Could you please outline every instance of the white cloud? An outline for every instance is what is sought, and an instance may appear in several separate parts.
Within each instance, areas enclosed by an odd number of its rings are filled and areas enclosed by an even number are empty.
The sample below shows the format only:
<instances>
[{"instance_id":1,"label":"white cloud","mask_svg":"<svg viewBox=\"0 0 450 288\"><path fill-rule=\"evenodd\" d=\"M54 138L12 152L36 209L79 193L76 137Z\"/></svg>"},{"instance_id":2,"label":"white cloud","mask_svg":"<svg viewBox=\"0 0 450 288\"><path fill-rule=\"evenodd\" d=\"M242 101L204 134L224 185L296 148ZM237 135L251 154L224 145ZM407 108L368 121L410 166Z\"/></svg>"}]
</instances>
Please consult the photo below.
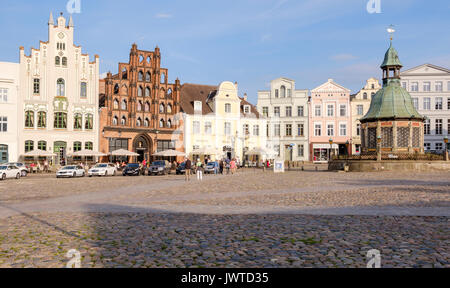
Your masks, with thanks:
<instances>
[{"instance_id":1,"label":"white cloud","mask_svg":"<svg viewBox=\"0 0 450 288\"><path fill-rule=\"evenodd\" d=\"M166 19L171 18L174 16L171 14L163 13L159 13L155 15L156 18L161 19Z\"/></svg>"},{"instance_id":2,"label":"white cloud","mask_svg":"<svg viewBox=\"0 0 450 288\"><path fill-rule=\"evenodd\" d=\"M351 54L338 54L330 57L330 59L334 60L335 61L348 61L358 59L358 57Z\"/></svg>"}]
</instances>

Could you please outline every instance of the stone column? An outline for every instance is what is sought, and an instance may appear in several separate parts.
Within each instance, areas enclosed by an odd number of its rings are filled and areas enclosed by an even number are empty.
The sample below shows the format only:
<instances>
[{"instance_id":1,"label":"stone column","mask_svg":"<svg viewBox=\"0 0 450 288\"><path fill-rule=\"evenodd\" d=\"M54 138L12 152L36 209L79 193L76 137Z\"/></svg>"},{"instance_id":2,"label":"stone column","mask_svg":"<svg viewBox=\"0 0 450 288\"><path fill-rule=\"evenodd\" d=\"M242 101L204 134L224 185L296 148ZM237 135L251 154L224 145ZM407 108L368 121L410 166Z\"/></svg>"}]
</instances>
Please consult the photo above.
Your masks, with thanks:
<instances>
[{"instance_id":1,"label":"stone column","mask_svg":"<svg viewBox=\"0 0 450 288\"><path fill-rule=\"evenodd\" d=\"M397 139L397 122L395 121L393 121L393 145L392 150L393 152L397 152L397 147L398 149L397 142L398 144Z\"/></svg>"}]
</instances>

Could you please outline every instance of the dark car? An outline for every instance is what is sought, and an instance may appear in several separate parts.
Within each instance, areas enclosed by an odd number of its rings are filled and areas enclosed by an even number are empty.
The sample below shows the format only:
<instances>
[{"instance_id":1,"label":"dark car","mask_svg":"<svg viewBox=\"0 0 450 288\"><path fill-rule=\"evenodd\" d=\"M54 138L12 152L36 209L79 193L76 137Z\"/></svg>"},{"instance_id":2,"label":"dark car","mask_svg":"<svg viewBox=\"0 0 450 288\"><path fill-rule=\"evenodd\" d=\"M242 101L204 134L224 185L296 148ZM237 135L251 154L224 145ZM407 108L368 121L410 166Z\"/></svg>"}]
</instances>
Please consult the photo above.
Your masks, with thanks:
<instances>
[{"instance_id":1,"label":"dark car","mask_svg":"<svg viewBox=\"0 0 450 288\"><path fill-rule=\"evenodd\" d=\"M148 169L148 174L149 176L154 175L163 175L170 174L171 169L171 165L168 161L164 160L159 160L161 161L156 161L152 163L152 164Z\"/></svg>"},{"instance_id":2,"label":"dark car","mask_svg":"<svg viewBox=\"0 0 450 288\"><path fill-rule=\"evenodd\" d=\"M123 176L139 176L141 173L139 164L134 163L132 164L128 164L123 170Z\"/></svg>"}]
</instances>

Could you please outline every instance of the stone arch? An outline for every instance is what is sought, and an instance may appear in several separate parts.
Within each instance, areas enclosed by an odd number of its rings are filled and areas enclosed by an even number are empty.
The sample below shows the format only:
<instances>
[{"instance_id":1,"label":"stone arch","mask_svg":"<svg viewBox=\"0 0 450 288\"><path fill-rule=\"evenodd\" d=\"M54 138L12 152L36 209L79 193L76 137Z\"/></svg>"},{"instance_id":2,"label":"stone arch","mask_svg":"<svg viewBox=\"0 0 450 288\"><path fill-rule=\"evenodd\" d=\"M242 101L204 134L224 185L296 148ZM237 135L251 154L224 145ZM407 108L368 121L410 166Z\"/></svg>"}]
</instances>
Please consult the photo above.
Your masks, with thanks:
<instances>
[{"instance_id":1,"label":"stone arch","mask_svg":"<svg viewBox=\"0 0 450 288\"><path fill-rule=\"evenodd\" d=\"M144 159L148 162L151 158L151 155L153 151L153 142L151 138L145 133L144 133L137 135L133 140L133 152L137 153L140 155L136 157L138 162L142 162Z\"/></svg>"}]
</instances>

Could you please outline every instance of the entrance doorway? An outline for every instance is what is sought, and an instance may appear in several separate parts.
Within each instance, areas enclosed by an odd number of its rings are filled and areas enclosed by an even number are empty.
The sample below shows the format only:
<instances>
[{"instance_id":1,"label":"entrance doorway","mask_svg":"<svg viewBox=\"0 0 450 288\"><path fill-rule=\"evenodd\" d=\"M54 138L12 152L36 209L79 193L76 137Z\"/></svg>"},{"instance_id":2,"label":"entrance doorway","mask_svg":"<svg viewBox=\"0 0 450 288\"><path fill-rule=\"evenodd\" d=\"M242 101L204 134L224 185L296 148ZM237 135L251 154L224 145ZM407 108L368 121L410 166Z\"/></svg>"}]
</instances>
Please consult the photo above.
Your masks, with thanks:
<instances>
[{"instance_id":1,"label":"entrance doorway","mask_svg":"<svg viewBox=\"0 0 450 288\"><path fill-rule=\"evenodd\" d=\"M134 141L133 142L133 151L138 154L139 154L136 158L137 162L143 162L145 159L147 163L148 162L149 162L152 150L151 144L151 140L148 136L144 135L139 135L141 136L136 137Z\"/></svg>"},{"instance_id":2,"label":"entrance doorway","mask_svg":"<svg viewBox=\"0 0 450 288\"><path fill-rule=\"evenodd\" d=\"M293 147L289 145L286 145L285 148L285 161L293 161Z\"/></svg>"},{"instance_id":3,"label":"entrance doorway","mask_svg":"<svg viewBox=\"0 0 450 288\"><path fill-rule=\"evenodd\" d=\"M136 153L140 154L139 155L138 157L137 155L137 161L139 162L143 162L145 158L145 149L138 149L140 148L136 149Z\"/></svg>"},{"instance_id":4,"label":"entrance doorway","mask_svg":"<svg viewBox=\"0 0 450 288\"><path fill-rule=\"evenodd\" d=\"M9 146L0 144L0 163L7 163L9 161L8 152L8 147Z\"/></svg>"},{"instance_id":5,"label":"entrance doorway","mask_svg":"<svg viewBox=\"0 0 450 288\"><path fill-rule=\"evenodd\" d=\"M62 141L56 141L58 142L54 142L54 153L57 154L56 159L56 163L54 164L67 164L66 154L67 148L67 143ZM62 160L66 161L64 162L66 163L62 163Z\"/></svg>"}]
</instances>

